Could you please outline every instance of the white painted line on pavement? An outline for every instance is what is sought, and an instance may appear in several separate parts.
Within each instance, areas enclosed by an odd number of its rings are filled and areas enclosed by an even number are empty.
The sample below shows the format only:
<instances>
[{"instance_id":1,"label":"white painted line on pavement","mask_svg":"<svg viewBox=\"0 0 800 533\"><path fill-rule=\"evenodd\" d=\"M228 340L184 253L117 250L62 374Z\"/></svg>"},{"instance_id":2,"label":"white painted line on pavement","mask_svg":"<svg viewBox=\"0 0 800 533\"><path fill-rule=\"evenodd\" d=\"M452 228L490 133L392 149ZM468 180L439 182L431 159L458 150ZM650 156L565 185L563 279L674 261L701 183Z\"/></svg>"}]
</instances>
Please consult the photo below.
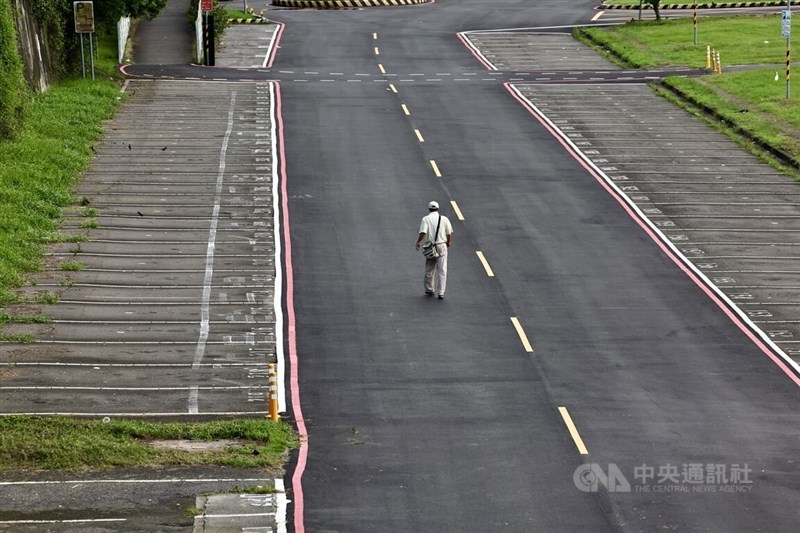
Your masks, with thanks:
<instances>
[{"instance_id":1,"label":"white painted line on pavement","mask_svg":"<svg viewBox=\"0 0 800 533\"><path fill-rule=\"evenodd\" d=\"M194 364L199 366L204 355L209 332L209 326L210 312L209 307L213 274L213 266L216 241L216 231L218 224L224 175L226 163L225 161L228 145L233 128L236 91L232 91L226 131L224 135L220 152L220 159L216 183L214 207L212 214L205 265L204 287L202 295L200 333L194 357Z\"/></svg>"},{"instance_id":2,"label":"white painted line on pavement","mask_svg":"<svg viewBox=\"0 0 800 533\"><path fill-rule=\"evenodd\" d=\"M411 115L410 111L406 105L407 104L401 104L401 106L406 116L410 116Z\"/></svg>"},{"instance_id":3,"label":"white painted line on pavement","mask_svg":"<svg viewBox=\"0 0 800 533\"><path fill-rule=\"evenodd\" d=\"M386 74L386 71L383 65L381 64L378 65L380 71L382 74Z\"/></svg>"},{"instance_id":4,"label":"white painted line on pavement","mask_svg":"<svg viewBox=\"0 0 800 533\"><path fill-rule=\"evenodd\" d=\"M277 533L286 533L287 509L289 501L286 495L284 481L282 478L276 478L274 481L275 490L277 491L275 496L276 502L276 521Z\"/></svg>"},{"instance_id":5,"label":"white painted line on pavement","mask_svg":"<svg viewBox=\"0 0 800 533\"><path fill-rule=\"evenodd\" d=\"M600 11L590 20L593 21L597 21L604 13L604 11Z\"/></svg>"},{"instance_id":6,"label":"white painted line on pavement","mask_svg":"<svg viewBox=\"0 0 800 533\"><path fill-rule=\"evenodd\" d=\"M589 453L568 411L566 407L560 406L558 409L567 427L580 454L585 455Z\"/></svg>"},{"instance_id":7,"label":"white painted line on pavement","mask_svg":"<svg viewBox=\"0 0 800 533\"><path fill-rule=\"evenodd\" d=\"M421 144L425 142L423 137L419 129L414 129L415 134Z\"/></svg>"},{"instance_id":8,"label":"white painted line on pavement","mask_svg":"<svg viewBox=\"0 0 800 533\"><path fill-rule=\"evenodd\" d=\"M191 386L189 393L189 414L198 414L198 404L199 390L199 386Z\"/></svg>"},{"instance_id":9,"label":"white painted line on pavement","mask_svg":"<svg viewBox=\"0 0 800 533\"><path fill-rule=\"evenodd\" d=\"M396 93L398 92L394 84L390 84L389 86L391 91L394 93Z\"/></svg>"},{"instance_id":10,"label":"white painted line on pavement","mask_svg":"<svg viewBox=\"0 0 800 533\"><path fill-rule=\"evenodd\" d=\"M280 199L280 179L279 165L285 164L282 144L283 134L278 122L281 105L279 90L274 83L270 83L270 101L274 104L270 106L271 136L271 148L273 154L281 153L281 161L275 161L272 166L272 183L273 239L274 256L273 261L275 270L273 296L273 307L275 319L275 350L277 362L278 405L279 412L286 412L284 337L284 319L282 303L283 295L283 265L281 261L282 251L281 235L282 231ZM280 139L281 145L277 145Z\"/></svg>"}]
</instances>

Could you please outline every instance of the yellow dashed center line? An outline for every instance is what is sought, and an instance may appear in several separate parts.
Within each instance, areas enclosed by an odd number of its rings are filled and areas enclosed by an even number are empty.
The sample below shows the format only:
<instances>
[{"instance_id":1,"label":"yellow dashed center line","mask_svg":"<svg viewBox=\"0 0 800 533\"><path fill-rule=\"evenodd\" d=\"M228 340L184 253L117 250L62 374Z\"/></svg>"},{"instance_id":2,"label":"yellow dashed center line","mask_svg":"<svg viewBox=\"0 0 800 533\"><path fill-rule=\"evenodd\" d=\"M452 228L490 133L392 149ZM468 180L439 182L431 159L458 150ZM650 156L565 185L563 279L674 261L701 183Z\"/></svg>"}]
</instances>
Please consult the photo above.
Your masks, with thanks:
<instances>
[{"instance_id":1,"label":"yellow dashed center line","mask_svg":"<svg viewBox=\"0 0 800 533\"><path fill-rule=\"evenodd\" d=\"M458 219L462 221L465 220L463 215L459 207L455 201L451 201L450 203L454 210Z\"/></svg>"},{"instance_id":2,"label":"yellow dashed center line","mask_svg":"<svg viewBox=\"0 0 800 533\"><path fill-rule=\"evenodd\" d=\"M533 349L517 317L511 317L511 320L525 349L527 353L528 352L533 352Z\"/></svg>"},{"instance_id":3,"label":"yellow dashed center line","mask_svg":"<svg viewBox=\"0 0 800 533\"><path fill-rule=\"evenodd\" d=\"M380 52L378 47L374 47L374 51L375 55L380 55Z\"/></svg>"},{"instance_id":4,"label":"yellow dashed center line","mask_svg":"<svg viewBox=\"0 0 800 533\"><path fill-rule=\"evenodd\" d=\"M475 251L486 272L489 277L494 277L494 273L484 255L481 251Z\"/></svg>"},{"instance_id":5,"label":"yellow dashed center line","mask_svg":"<svg viewBox=\"0 0 800 533\"><path fill-rule=\"evenodd\" d=\"M386 72L384 66L381 64L379 64L379 69L382 74L386 74Z\"/></svg>"},{"instance_id":6,"label":"yellow dashed center line","mask_svg":"<svg viewBox=\"0 0 800 533\"><path fill-rule=\"evenodd\" d=\"M411 114L408 108L405 104L402 104L402 108L406 116L410 116Z\"/></svg>"},{"instance_id":7,"label":"yellow dashed center line","mask_svg":"<svg viewBox=\"0 0 800 533\"><path fill-rule=\"evenodd\" d=\"M434 160L430 160L430 164L436 176L441 178L443 176L442 175L437 164Z\"/></svg>"},{"instance_id":8,"label":"yellow dashed center line","mask_svg":"<svg viewBox=\"0 0 800 533\"><path fill-rule=\"evenodd\" d=\"M566 407L560 406L558 409L569 431L580 454L585 455L589 453Z\"/></svg>"},{"instance_id":9,"label":"yellow dashed center line","mask_svg":"<svg viewBox=\"0 0 800 533\"><path fill-rule=\"evenodd\" d=\"M419 129L415 129L414 131L419 141L419 142L423 143L425 142L423 137Z\"/></svg>"},{"instance_id":10,"label":"yellow dashed center line","mask_svg":"<svg viewBox=\"0 0 800 533\"><path fill-rule=\"evenodd\" d=\"M604 11L600 11L590 20L593 21L597 21L604 13Z\"/></svg>"},{"instance_id":11,"label":"yellow dashed center line","mask_svg":"<svg viewBox=\"0 0 800 533\"><path fill-rule=\"evenodd\" d=\"M396 93L398 92L394 84L390 84L389 86L390 90L394 93Z\"/></svg>"}]
</instances>

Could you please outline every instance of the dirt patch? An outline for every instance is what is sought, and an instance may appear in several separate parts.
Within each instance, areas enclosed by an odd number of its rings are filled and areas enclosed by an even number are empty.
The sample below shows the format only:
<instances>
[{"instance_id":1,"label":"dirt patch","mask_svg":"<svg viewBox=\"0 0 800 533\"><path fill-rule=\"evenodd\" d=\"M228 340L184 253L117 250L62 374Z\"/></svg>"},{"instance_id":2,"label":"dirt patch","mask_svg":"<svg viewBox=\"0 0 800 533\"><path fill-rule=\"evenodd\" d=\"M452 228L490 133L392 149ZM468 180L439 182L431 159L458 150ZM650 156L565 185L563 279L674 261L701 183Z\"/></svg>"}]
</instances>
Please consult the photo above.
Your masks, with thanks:
<instances>
[{"instance_id":1,"label":"dirt patch","mask_svg":"<svg viewBox=\"0 0 800 533\"><path fill-rule=\"evenodd\" d=\"M241 447L244 443L242 441L230 440L200 441L192 440L158 440L147 443L154 447L171 449L185 451L203 452L220 451L230 447Z\"/></svg>"}]
</instances>

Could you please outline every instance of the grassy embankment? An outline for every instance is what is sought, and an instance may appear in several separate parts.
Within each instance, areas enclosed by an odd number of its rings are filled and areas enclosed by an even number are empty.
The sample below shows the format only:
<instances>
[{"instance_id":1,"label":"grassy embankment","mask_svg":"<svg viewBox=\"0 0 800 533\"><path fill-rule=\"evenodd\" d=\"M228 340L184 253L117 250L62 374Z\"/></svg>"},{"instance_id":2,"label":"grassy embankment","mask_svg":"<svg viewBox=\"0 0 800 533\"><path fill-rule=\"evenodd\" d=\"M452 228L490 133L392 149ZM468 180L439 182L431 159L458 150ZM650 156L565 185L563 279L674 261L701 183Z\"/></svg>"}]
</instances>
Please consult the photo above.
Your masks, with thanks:
<instances>
[{"instance_id":1,"label":"grassy embankment","mask_svg":"<svg viewBox=\"0 0 800 533\"><path fill-rule=\"evenodd\" d=\"M697 78L670 77L664 80L664 85L680 92L691 107L703 106L719 115L712 122L735 138L745 135L743 145L751 148L753 138L790 155L795 164L800 164L800 99L796 85L791 91L790 98L786 99L785 64L785 40L781 36L780 16L745 16L718 18L700 18L698 25L698 45L693 44L692 18L663 21L632 22L621 26L577 30L578 37L600 47L623 65L633 67L679 66L706 67L706 47L710 46L720 53L723 73ZM763 65L759 68L734 72L729 69L733 65Z\"/></svg>"},{"instance_id":2,"label":"grassy embankment","mask_svg":"<svg viewBox=\"0 0 800 533\"><path fill-rule=\"evenodd\" d=\"M73 80L57 84L43 94L35 96L28 107L21 132L16 139L0 141L0 307L16 300L12 290L26 281L26 274L39 270L44 245L65 239L58 232L59 218L63 209L73 205L79 209L84 209L74 197L73 188L75 182L91 161L91 146L99 137L103 121L112 117L116 107L125 96L119 92L119 81L114 72L115 41L109 39L100 43L101 58L96 64L96 80ZM7 315L0 313L0 324L10 319Z\"/></svg>"}]
</instances>

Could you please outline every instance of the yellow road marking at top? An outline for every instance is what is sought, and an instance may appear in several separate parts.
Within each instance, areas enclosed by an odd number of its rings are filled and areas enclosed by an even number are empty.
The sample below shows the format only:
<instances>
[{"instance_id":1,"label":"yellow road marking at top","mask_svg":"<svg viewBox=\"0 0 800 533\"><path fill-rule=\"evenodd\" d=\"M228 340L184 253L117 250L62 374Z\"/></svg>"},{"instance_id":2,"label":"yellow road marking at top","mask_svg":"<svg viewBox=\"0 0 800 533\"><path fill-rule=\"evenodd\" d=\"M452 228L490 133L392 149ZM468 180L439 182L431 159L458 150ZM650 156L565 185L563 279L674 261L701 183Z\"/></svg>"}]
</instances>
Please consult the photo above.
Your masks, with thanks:
<instances>
[{"instance_id":1,"label":"yellow road marking at top","mask_svg":"<svg viewBox=\"0 0 800 533\"><path fill-rule=\"evenodd\" d=\"M381 64L379 64L379 70L380 70L382 74L386 74L386 72L383 65Z\"/></svg>"},{"instance_id":2,"label":"yellow road marking at top","mask_svg":"<svg viewBox=\"0 0 800 533\"><path fill-rule=\"evenodd\" d=\"M476 251L476 253L484 268L486 272L489 277L494 277L494 273L484 255L481 251Z\"/></svg>"},{"instance_id":3,"label":"yellow road marking at top","mask_svg":"<svg viewBox=\"0 0 800 533\"><path fill-rule=\"evenodd\" d=\"M566 407L560 406L558 409L567 427L580 454L585 455L589 453Z\"/></svg>"},{"instance_id":4,"label":"yellow road marking at top","mask_svg":"<svg viewBox=\"0 0 800 533\"><path fill-rule=\"evenodd\" d=\"M430 163L433 170L436 176L441 178L443 176L442 175L437 164L434 160L430 160Z\"/></svg>"},{"instance_id":5,"label":"yellow road marking at top","mask_svg":"<svg viewBox=\"0 0 800 533\"><path fill-rule=\"evenodd\" d=\"M389 86L391 90L393 93L397 93L398 92L394 84L390 84Z\"/></svg>"},{"instance_id":6,"label":"yellow road marking at top","mask_svg":"<svg viewBox=\"0 0 800 533\"><path fill-rule=\"evenodd\" d=\"M455 201L450 202L456 214L458 219L463 221L464 217L459 207Z\"/></svg>"},{"instance_id":7,"label":"yellow road marking at top","mask_svg":"<svg viewBox=\"0 0 800 533\"><path fill-rule=\"evenodd\" d=\"M517 317L511 317L511 320L526 351L527 352L533 352L533 349Z\"/></svg>"},{"instance_id":8,"label":"yellow road marking at top","mask_svg":"<svg viewBox=\"0 0 800 533\"><path fill-rule=\"evenodd\" d=\"M411 114L408 108L405 104L402 104L402 108L406 116L410 116Z\"/></svg>"},{"instance_id":9,"label":"yellow road marking at top","mask_svg":"<svg viewBox=\"0 0 800 533\"><path fill-rule=\"evenodd\" d=\"M380 55L380 52L378 47L374 47L374 51L375 55Z\"/></svg>"},{"instance_id":10,"label":"yellow road marking at top","mask_svg":"<svg viewBox=\"0 0 800 533\"><path fill-rule=\"evenodd\" d=\"M604 11L599 11L591 20L591 21L595 21L599 19L604 13Z\"/></svg>"},{"instance_id":11,"label":"yellow road marking at top","mask_svg":"<svg viewBox=\"0 0 800 533\"><path fill-rule=\"evenodd\" d=\"M423 137L419 129L415 129L414 131L418 139L421 143L425 142Z\"/></svg>"}]
</instances>

